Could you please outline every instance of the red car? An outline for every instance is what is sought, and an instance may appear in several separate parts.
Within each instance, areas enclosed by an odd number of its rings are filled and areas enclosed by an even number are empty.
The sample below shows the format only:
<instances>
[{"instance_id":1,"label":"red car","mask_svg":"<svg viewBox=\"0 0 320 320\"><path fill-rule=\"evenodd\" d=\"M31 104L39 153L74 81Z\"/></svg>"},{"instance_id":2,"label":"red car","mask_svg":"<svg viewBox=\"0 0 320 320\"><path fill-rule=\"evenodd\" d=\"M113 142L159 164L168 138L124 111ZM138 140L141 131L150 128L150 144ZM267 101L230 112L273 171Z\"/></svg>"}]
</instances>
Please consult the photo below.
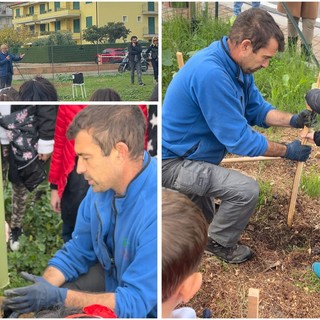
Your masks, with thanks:
<instances>
[{"instance_id":1,"label":"red car","mask_svg":"<svg viewBox=\"0 0 320 320\"><path fill-rule=\"evenodd\" d=\"M102 59L102 63L121 63L126 53L124 49L122 48L107 48L103 50L101 54ZM96 55L95 60L96 63L98 63L98 55Z\"/></svg>"}]
</instances>

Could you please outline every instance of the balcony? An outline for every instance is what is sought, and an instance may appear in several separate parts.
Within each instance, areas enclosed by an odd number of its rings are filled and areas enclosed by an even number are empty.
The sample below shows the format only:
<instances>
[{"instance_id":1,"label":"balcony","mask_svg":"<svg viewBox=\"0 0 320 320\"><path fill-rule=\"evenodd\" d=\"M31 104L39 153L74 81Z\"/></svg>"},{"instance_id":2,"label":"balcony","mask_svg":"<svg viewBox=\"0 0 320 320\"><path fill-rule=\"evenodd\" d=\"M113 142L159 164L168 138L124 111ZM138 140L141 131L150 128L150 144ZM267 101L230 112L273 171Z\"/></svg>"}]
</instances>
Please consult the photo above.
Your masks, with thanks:
<instances>
[{"instance_id":1,"label":"balcony","mask_svg":"<svg viewBox=\"0 0 320 320\"><path fill-rule=\"evenodd\" d=\"M32 15L28 14L23 16L16 16L13 20L12 18L12 23L15 24L19 24L34 23L38 20L38 16L36 15Z\"/></svg>"},{"instance_id":2,"label":"balcony","mask_svg":"<svg viewBox=\"0 0 320 320\"><path fill-rule=\"evenodd\" d=\"M146 38L150 38L150 39L155 36L158 36L157 29L157 27L155 30L151 30L148 28L143 28L143 37Z\"/></svg>"},{"instance_id":3,"label":"balcony","mask_svg":"<svg viewBox=\"0 0 320 320\"><path fill-rule=\"evenodd\" d=\"M147 15L157 15L158 13L158 3L154 2L153 6L153 10L149 7L151 6L147 4L149 3L143 3L142 6L142 14Z\"/></svg>"},{"instance_id":4,"label":"balcony","mask_svg":"<svg viewBox=\"0 0 320 320\"><path fill-rule=\"evenodd\" d=\"M75 18L80 17L80 10L76 10L63 8L59 8L57 11L53 11L53 10L48 12L44 12L39 16L39 20L45 22L45 20L51 20L54 18L60 18L58 19L65 18Z\"/></svg>"}]
</instances>

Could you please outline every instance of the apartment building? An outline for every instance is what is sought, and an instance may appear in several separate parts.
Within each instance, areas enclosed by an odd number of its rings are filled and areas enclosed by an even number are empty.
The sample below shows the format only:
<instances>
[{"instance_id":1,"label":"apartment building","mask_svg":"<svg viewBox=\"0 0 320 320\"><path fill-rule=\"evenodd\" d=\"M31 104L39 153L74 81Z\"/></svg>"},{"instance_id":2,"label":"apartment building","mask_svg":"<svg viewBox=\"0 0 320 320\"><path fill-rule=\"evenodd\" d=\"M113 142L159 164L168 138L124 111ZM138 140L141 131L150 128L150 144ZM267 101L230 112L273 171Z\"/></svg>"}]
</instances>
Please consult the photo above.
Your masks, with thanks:
<instances>
[{"instance_id":1,"label":"apartment building","mask_svg":"<svg viewBox=\"0 0 320 320\"><path fill-rule=\"evenodd\" d=\"M77 1L69 2L59 2L31 1L29 2L16 2L9 7L11 7L13 16L12 23L15 29L26 27L38 38L47 36L51 33L59 31L68 31L73 35L73 39L79 44L83 44L87 43L82 39L82 34L83 30L94 25L100 27L110 22L123 22L126 28L132 30L130 35L135 35L142 40L150 40L154 35L158 34L158 2L94 2L90 1L84 2Z\"/></svg>"},{"instance_id":2,"label":"apartment building","mask_svg":"<svg viewBox=\"0 0 320 320\"><path fill-rule=\"evenodd\" d=\"M12 27L12 9L8 6L13 3L7 2L0 2L0 29L4 28L5 27Z\"/></svg>"}]
</instances>

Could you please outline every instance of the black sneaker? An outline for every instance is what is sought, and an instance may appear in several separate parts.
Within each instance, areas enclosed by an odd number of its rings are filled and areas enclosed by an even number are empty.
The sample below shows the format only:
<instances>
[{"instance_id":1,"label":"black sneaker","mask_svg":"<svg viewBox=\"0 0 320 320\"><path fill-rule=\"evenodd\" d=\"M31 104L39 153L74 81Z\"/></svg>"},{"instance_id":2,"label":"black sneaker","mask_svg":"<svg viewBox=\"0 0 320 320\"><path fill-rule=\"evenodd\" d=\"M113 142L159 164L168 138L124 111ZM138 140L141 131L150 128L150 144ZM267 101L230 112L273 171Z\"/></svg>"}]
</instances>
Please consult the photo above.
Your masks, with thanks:
<instances>
[{"instance_id":1,"label":"black sneaker","mask_svg":"<svg viewBox=\"0 0 320 320\"><path fill-rule=\"evenodd\" d=\"M145 84L143 83L139 83L139 86L145 86Z\"/></svg>"},{"instance_id":2,"label":"black sneaker","mask_svg":"<svg viewBox=\"0 0 320 320\"><path fill-rule=\"evenodd\" d=\"M212 238L208 237L208 241L207 245L205 249L205 252L216 256L222 260L229 263L233 263L236 264L244 262L248 260L253 256L253 252L251 250L248 246L236 244L235 246L231 247L224 247L218 243L213 240Z\"/></svg>"},{"instance_id":3,"label":"black sneaker","mask_svg":"<svg viewBox=\"0 0 320 320\"><path fill-rule=\"evenodd\" d=\"M13 251L18 251L19 249L19 244L20 246L19 239L20 235L21 237L22 232L22 228L16 227L14 228L12 228L10 234L10 239L9 243L10 245L10 249Z\"/></svg>"}]
</instances>

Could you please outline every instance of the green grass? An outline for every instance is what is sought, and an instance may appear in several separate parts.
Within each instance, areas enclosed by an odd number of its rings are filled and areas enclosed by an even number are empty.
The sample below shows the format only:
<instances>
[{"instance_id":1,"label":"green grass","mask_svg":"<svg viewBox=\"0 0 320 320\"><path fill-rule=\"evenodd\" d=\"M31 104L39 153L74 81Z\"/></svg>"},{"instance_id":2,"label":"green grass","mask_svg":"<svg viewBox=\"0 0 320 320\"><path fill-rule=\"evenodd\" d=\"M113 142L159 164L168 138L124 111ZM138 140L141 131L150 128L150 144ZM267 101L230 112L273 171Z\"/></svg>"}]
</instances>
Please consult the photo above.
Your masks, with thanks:
<instances>
[{"instance_id":1,"label":"green grass","mask_svg":"<svg viewBox=\"0 0 320 320\"><path fill-rule=\"evenodd\" d=\"M320 179L319 172L315 169L308 173L304 173L301 178L300 187L304 192L306 194L312 198L318 198L320 195Z\"/></svg>"},{"instance_id":2,"label":"green grass","mask_svg":"<svg viewBox=\"0 0 320 320\"><path fill-rule=\"evenodd\" d=\"M304 289L306 293L310 293L315 292L320 293L320 283L319 278L310 270L307 271L302 273L301 272L294 274L293 273L294 285L300 288L304 288Z\"/></svg>"},{"instance_id":3,"label":"green grass","mask_svg":"<svg viewBox=\"0 0 320 320\"><path fill-rule=\"evenodd\" d=\"M97 76L85 76L85 85L87 96L84 100L81 96L80 88L78 88L78 96L74 99L72 96L72 76L66 74L62 75L60 74L56 75L54 80L49 79L54 85L57 90L59 99L61 101L88 101L94 91L100 88L110 88L115 90L120 96L123 101L149 101L151 95L154 87L153 76L154 75L142 73L142 81L147 85L142 87L137 84L137 76L135 75L136 84L131 86L130 79L130 72L126 72L122 74L118 73L115 74L109 73ZM16 80L13 81L13 85L17 90L24 81Z\"/></svg>"}]
</instances>

